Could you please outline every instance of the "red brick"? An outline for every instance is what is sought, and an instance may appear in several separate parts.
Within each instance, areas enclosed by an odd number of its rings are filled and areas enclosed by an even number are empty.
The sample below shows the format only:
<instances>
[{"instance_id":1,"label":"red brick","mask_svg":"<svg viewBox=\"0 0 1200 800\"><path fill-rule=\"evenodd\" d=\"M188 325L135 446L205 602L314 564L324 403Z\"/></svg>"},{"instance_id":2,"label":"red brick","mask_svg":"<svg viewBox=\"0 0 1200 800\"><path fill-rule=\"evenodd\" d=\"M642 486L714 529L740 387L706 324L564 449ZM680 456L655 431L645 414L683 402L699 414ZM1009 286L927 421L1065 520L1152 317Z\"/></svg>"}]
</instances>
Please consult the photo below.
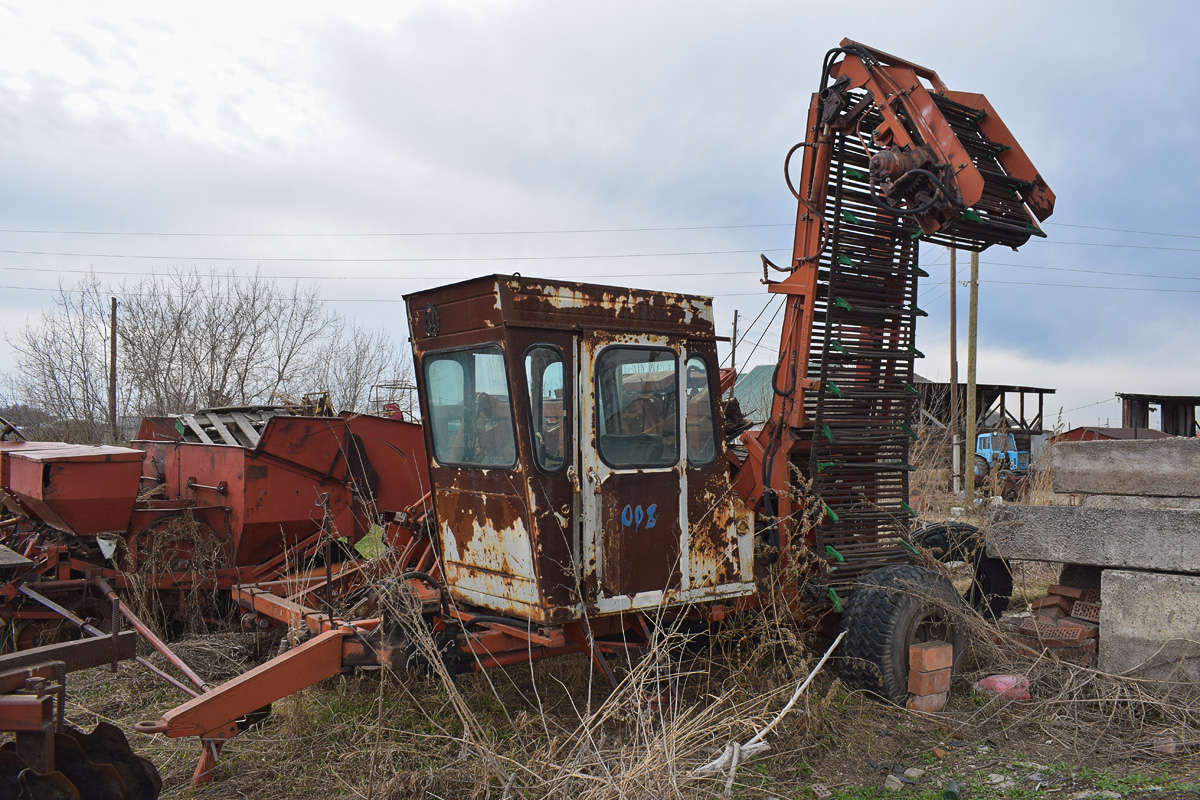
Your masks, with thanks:
<instances>
[{"instance_id":1,"label":"red brick","mask_svg":"<svg viewBox=\"0 0 1200 800\"><path fill-rule=\"evenodd\" d=\"M1050 648L1051 652L1064 662L1076 664L1087 667L1095 666L1097 658L1097 641L1093 639L1088 639L1081 646L1073 647Z\"/></svg>"},{"instance_id":2,"label":"red brick","mask_svg":"<svg viewBox=\"0 0 1200 800\"><path fill-rule=\"evenodd\" d=\"M1079 589L1062 585L1052 585L1048 587L1048 594L1067 598L1073 601L1083 599L1084 593L1088 590Z\"/></svg>"},{"instance_id":3,"label":"red brick","mask_svg":"<svg viewBox=\"0 0 1200 800\"><path fill-rule=\"evenodd\" d=\"M1099 603L1080 601L1074 605L1071 615L1081 620L1098 623L1099 621L1101 607Z\"/></svg>"},{"instance_id":4,"label":"red brick","mask_svg":"<svg viewBox=\"0 0 1200 800\"><path fill-rule=\"evenodd\" d=\"M1055 625L1060 620L1068 616L1056 608L1050 608L1036 612L1036 620L1040 622L1046 622Z\"/></svg>"},{"instance_id":5,"label":"red brick","mask_svg":"<svg viewBox=\"0 0 1200 800\"><path fill-rule=\"evenodd\" d=\"M949 695L948 691L947 692L924 696L912 695L908 698L907 708L914 711L929 713L936 713L941 711L945 708Z\"/></svg>"},{"instance_id":6,"label":"red brick","mask_svg":"<svg viewBox=\"0 0 1200 800\"><path fill-rule=\"evenodd\" d=\"M1098 604L1101 604L1101 593L1100 589L1088 589L1083 591L1083 595L1080 599L1086 602Z\"/></svg>"},{"instance_id":7,"label":"red brick","mask_svg":"<svg viewBox=\"0 0 1200 800\"><path fill-rule=\"evenodd\" d=\"M1035 600L1031 602L1031 608L1035 611L1048 612L1052 609L1056 609L1064 614L1069 614L1071 609L1072 601L1065 597L1055 595L1051 595L1046 597Z\"/></svg>"},{"instance_id":8,"label":"red brick","mask_svg":"<svg viewBox=\"0 0 1200 800\"><path fill-rule=\"evenodd\" d=\"M1024 620L1019 627L1018 633L1026 637L1037 638L1042 630L1048 630L1054 626L1054 622L1047 620L1040 620L1032 617Z\"/></svg>"},{"instance_id":9,"label":"red brick","mask_svg":"<svg viewBox=\"0 0 1200 800\"><path fill-rule=\"evenodd\" d=\"M1041 639L1044 645L1050 647L1071 647L1081 645L1087 637L1085 632L1082 628L1074 627L1064 627L1060 626L1041 632Z\"/></svg>"},{"instance_id":10,"label":"red brick","mask_svg":"<svg viewBox=\"0 0 1200 800\"><path fill-rule=\"evenodd\" d=\"M915 695L925 696L944 693L950 691L951 679L951 668L929 671L910 670L909 674L908 687L909 692Z\"/></svg>"},{"instance_id":11,"label":"red brick","mask_svg":"<svg viewBox=\"0 0 1200 800\"><path fill-rule=\"evenodd\" d=\"M1068 627L1079 628L1085 631L1085 638L1098 638L1099 632L1099 627L1096 623L1084 620L1073 618L1062 619L1059 624L1060 627Z\"/></svg>"},{"instance_id":12,"label":"red brick","mask_svg":"<svg viewBox=\"0 0 1200 800\"><path fill-rule=\"evenodd\" d=\"M1027 619L1019 628L1018 633L1027 639L1036 640L1040 645L1048 647L1064 647L1077 646L1083 642L1086 637L1086 633L1082 627L1064 627L1052 622Z\"/></svg>"},{"instance_id":13,"label":"red brick","mask_svg":"<svg viewBox=\"0 0 1200 800\"><path fill-rule=\"evenodd\" d=\"M911 670L926 672L952 668L953 663L953 644L946 642L932 641L911 645L909 653L909 666Z\"/></svg>"}]
</instances>

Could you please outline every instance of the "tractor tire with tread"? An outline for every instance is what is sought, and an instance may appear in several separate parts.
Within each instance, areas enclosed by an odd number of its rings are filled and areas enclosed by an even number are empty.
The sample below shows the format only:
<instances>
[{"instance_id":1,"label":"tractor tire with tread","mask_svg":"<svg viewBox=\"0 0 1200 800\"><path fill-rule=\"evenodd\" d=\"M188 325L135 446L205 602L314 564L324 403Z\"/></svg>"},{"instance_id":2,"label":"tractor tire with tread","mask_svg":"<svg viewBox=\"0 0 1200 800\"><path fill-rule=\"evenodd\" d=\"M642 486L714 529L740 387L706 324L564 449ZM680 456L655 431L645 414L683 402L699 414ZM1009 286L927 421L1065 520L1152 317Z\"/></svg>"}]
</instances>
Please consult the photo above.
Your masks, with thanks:
<instances>
[{"instance_id":1,"label":"tractor tire with tread","mask_svg":"<svg viewBox=\"0 0 1200 800\"><path fill-rule=\"evenodd\" d=\"M962 607L962 600L948 579L928 568L907 564L880 567L863 577L849 601L842 621L846 634L841 653L841 670L844 676L855 685L897 703L904 703L908 694L909 647L914 644L935 639L952 642L954 649L954 667L958 666L965 651L965 636L962 620L956 618L955 610Z\"/></svg>"},{"instance_id":2,"label":"tractor tire with tread","mask_svg":"<svg viewBox=\"0 0 1200 800\"><path fill-rule=\"evenodd\" d=\"M987 555L982 530L966 522L948 521L925 525L912 532L910 538L915 545L926 550L942 563L965 562L973 567L973 579L963 599L988 620L999 619L1009 605L1013 589L1013 576L1006 560Z\"/></svg>"}]
</instances>

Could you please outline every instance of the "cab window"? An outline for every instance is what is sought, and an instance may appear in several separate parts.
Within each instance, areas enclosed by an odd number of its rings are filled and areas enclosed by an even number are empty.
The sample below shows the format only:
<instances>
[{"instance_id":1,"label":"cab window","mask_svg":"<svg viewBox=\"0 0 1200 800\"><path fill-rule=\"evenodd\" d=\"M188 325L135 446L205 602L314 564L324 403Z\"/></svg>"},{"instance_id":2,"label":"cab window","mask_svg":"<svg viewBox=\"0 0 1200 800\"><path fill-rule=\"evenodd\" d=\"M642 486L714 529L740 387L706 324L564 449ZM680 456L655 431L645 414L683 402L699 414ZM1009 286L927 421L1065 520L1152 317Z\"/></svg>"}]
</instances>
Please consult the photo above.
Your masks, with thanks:
<instances>
[{"instance_id":1,"label":"cab window","mask_svg":"<svg viewBox=\"0 0 1200 800\"><path fill-rule=\"evenodd\" d=\"M716 457L716 420L707 364L704 358L694 355L688 358L685 369L686 409L685 418L688 462L693 468L710 464Z\"/></svg>"},{"instance_id":2,"label":"cab window","mask_svg":"<svg viewBox=\"0 0 1200 800\"><path fill-rule=\"evenodd\" d=\"M644 468L673 466L679 460L677 359L674 351L666 348L632 347L610 347L601 352L597 360L596 372L598 449L602 459L613 468Z\"/></svg>"},{"instance_id":3,"label":"cab window","mask_svg":"<svg viewBox=\"0 0 1200 800\"><path fill-rule=\"evenodd\" d=\"M515 436L504 354L498 346L488 346L429 354L424 358L424 370L434 456L439 463L458 466L493 468L511 468L516 462Z\"/></svg>"},{"instance_id":4,"label":"cab window","mask_svg":"<svg viewBox=\"0 0 1200 800\"><path fill-rule=\"evenodd\" d=\"M552 473L561 470L566 462L569 429L564 377L564 355L555 346L539 345L531 348L526 352L524 364L528 397L533 454L538 468L545 472Z\"/></svg>"}]
</instances>

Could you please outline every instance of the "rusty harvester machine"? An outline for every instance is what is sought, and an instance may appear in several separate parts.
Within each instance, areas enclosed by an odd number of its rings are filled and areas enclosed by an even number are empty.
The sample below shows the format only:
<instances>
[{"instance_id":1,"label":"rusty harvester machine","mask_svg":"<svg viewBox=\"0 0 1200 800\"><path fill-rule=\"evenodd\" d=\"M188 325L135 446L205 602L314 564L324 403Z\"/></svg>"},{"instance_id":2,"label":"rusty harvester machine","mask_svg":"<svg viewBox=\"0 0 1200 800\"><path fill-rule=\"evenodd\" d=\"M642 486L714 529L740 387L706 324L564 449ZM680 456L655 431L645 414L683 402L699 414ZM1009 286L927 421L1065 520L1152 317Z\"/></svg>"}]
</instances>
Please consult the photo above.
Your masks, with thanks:
<instances>
[{"instance_id":1,"label":"rusty harvester machine","mask_svg":"<svg viewBox=\"0 0 1200 800\"><path fill-rule=\"evenodd\" d=\"M127 604L136 593L168 623L182 615L220 617L234 587L287 576L332 587L364 580L348 549L376 523L394 528L394 516L419 503L428 483L421 427L393 418L332 414L326 401L320 405L212 409L174 417L146 417L131 448L27 441L12 426L0 420L0 626L4 656L0 654L0 729L15 733L14 753L0 752L0 797L14 780L33 798L71 796L55 793L72 782L85 797L124 797L131 800L157 796L157 773L131 753L123 733L107 724L87 735L63 725L66 672L134 659L186 694L199 695L209 687ZM139 635L160 652L178 677L136 653Z\"/></svg>"},{"instance_id":2,"label":"rusty harvester machine","mask_svg":"<svg viewBox=\"0 0 1200 800\"><path fill-rule=\"evenodd\" d=\"M960 602L948 580L913 563L908 457L916 395L913 376L919 241L971 250L1024 244L1053 209L1053 195L983 95L950 91L932 71L847 40L827 55L808 115L807 135L789 154L803 153L797 182L784 165L798 208L793 259L783 267L762 259L767 291L783 297L785 315L770 418L760 431L741 433L719 401L735 376L719 369L711 301L703 297L505 276L486 277L407 296L428 467L428 495L388 526L387 579L376 581L375 596L346 613L329 600L330 578L289 574L236 584L231 593L253 626L287 625L303 634L280 656L136 728L145 733L199 737L203 745L195 780L207 780L222 747L243 728L239 721L273 701L346 669L371 665L397 668L434 658L450 675L582 651L612 681L609 656L646 646L663 614L713 621L761 602L760 586L782 575L797 615L847 632L841 652L850 677L893 701L905 698L908 646L937 637L961 647L963 634L945 605ZM433 649L415 652L412 627L396 619L389 597L404 600ZM984 605L1004 590L1002 573L991 571L973 599Z\"/></svg>"}]
</instances>

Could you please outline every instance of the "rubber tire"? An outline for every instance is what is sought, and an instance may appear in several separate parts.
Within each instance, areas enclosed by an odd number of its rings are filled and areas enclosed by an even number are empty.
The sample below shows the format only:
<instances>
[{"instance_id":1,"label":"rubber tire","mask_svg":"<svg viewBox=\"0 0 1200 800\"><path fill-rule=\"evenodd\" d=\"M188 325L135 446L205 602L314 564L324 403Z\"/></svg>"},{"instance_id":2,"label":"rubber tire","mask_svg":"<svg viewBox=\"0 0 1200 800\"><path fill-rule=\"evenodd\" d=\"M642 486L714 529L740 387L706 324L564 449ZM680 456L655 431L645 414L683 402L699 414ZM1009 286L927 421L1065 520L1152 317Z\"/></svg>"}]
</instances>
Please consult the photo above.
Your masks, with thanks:
<instances>
[{"instance_id":1,"label":"rubber tire","mask_svg":"<svg viewBox=\"0 0 1200 800\"><path fill-rule=\"evenodd\" d=\"M985 550L981 547L976 557L974 565L974 580L963 599L987 619L993 620L999 619L1009 606L1014 586L1013 575L1006 561L986 555Z\"/></svg>"},{"instance_id":2,"label":"rubber tire","mask_svg":"<svg viewBox=\"0 0 1200 800\"><path fill-rule=\"evenodd\" d=\"M915 565L902 564L883 567L865 575L855 590L843 615L843 627L846 633L841 650L840 668L844 677L853 684L893 702L903 705L908 695L909 649L911 645L936 638L951 642L954 649L953 667L957 669L965 652L965 634L962 620L955 621L955 608L962 608L962 600L948 579L934 571ZM941 633L920 630L921 626L929 623L946 628Z\"/></svg>"},{"instance_id":3,"label":"rubber tire","mask_svg":"<svg viewBox=\"0 0 1200 800\"><path fill-rule=\"evenodd\" d=\"M948 521L925 526L914 531L910 538L915 545L931 552L939 561L946 562L961 561L973 563L974 581L967 591L964 600L987 619L998 619L1008 607L1014 587L1013 576L1007 562L1002 559L988 556L981 540L981 531L973 525L963 522Z\"/></svg>"},{"instance_id":4,"label":"rubber tire","mask_svg":"<svg viewBox=\"0 0 1200 800\"><path fill-rule=\"evenodd\" d=\"M977 453L974 457L974 469L976 480L976 488L979 488L982 481L986 480L990 473L991 467L987 459Z\"/></svg>"}]
</instances>

